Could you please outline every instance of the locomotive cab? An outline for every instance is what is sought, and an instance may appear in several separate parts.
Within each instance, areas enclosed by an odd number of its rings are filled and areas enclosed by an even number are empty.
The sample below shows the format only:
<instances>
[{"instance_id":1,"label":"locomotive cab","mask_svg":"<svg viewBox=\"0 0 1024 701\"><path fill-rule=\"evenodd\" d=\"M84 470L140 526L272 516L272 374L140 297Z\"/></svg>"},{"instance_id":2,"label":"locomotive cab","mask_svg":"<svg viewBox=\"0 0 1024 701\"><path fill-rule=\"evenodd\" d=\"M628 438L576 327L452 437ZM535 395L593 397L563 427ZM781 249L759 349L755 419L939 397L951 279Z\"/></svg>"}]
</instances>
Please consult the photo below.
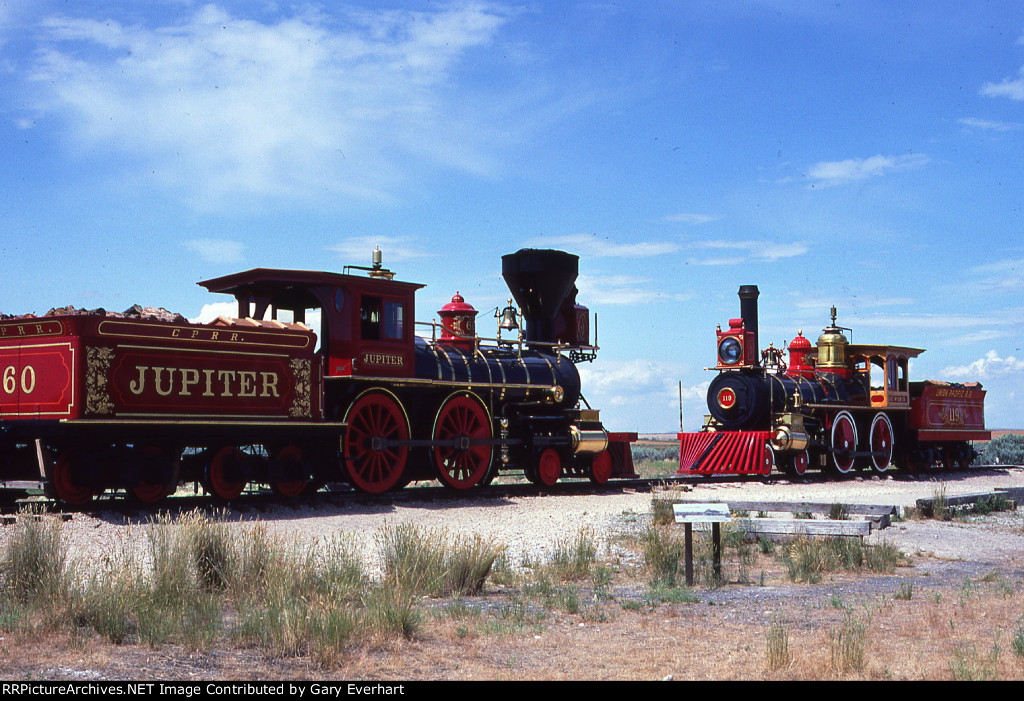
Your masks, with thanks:
<instances>
[{"instance_id":1,"label":"locomotive cab","mask_svg":"<svg viewBox=\"0 0 1024 701\"><path fill-rule=\"evenodd\" d=\"M907 409L910 405L909 361L923 353L924 349L884 345L850 345L847 350L854 375L862 379L868 390L871 407Z\"/></svg>"},{"instance_id":2,"label":"locomotive cab","mask_svg":"<svg viewBox=\"0 0 1024 701\"><path fill-rule=\"evenodd\" d=\"M281 311L290 311L295 321L305 322L308 311L320 312L320 354L325 362L325 377L364 375L388 377L411 377L414 372L414 336L415 292L424 285L392 280L388 271L368 277L325 272L267 269L261 268L198 283L213 292L231 294L238 300L238 317L261 319L268 315L275 320Z\"/></svg>"}]
</instances>

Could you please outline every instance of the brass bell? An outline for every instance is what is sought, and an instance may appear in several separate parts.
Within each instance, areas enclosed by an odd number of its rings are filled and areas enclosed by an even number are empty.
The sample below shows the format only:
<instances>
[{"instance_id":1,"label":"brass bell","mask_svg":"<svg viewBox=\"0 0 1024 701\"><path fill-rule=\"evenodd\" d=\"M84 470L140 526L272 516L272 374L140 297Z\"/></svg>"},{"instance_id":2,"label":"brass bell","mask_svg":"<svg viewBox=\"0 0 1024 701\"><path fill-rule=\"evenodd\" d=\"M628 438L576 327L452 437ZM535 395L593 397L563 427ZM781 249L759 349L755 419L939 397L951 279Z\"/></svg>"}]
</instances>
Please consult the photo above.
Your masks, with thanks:
<instances>
[{"instance_id":1,"label":"brass bell","mask_svg":"<svg viewBox=\"0 0 1024 701\"><path fill-rule=\"evenodd\" d=\"M500 316L499 328L507 331L510 330L518 329L519 325L517 321L517 310L512 304L512 300L508 299L508 305L501 311Z\"/></svg>"}]
</instances>

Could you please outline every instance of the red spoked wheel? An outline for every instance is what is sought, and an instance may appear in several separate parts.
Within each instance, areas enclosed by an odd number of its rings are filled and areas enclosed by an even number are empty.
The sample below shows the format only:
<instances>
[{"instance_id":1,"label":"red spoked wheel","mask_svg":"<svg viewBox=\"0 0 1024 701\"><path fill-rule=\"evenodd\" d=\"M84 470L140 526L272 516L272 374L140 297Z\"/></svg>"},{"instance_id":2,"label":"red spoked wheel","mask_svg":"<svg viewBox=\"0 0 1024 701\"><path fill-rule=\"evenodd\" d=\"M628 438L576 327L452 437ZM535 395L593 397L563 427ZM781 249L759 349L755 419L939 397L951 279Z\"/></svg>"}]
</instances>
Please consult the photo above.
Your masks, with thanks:
<instances>
[{"instance_id":1,"label":"red spoked wheel","mask_svg":"<svg viewBox=\"0 0 1024 701\"><path fill-rule=\"evenodd\" d=\"M610 480L613 469L613 464L611 454L607 449L595 455L589 470L589 478L592 483L599 484L605 484Z\"/></svg>"},{"instance_id":2,"label":"red spoked wheel","mask_svg":"<svg viewBox=\"0 0 1024 701\"><path fill-rule=\"evenodd\" d=\"M54 498L61 503L76 507L90 503L97 494L93 487L82 484L82 457L81 453L72 449L61 450L53 463L50 478L50 482Z\"/></svg>"},{"instance_id":3,"label":"red spoked wheel","mask_svg":"<svg viewBox=\"0 0 1024 701\"><path fill-rule=\"evenodd\" d=\"M874 471L880 473L885 472L892 461L894 453L893 427L890 420L886 414L880 412L876 414L871 423L869 441L871 454L871 464Z\"/></svg>"},{"instance_id":4,"label":"red spoked wheel","mask_svg":"<svg viewBox=\"0 0 1024 701\"><path fill-rule=\"evenodd\" d=\"M463 394L451 397L443 404L434 423L433 440L446 443L432 448L433 461L441 481L448 487L459 490L469 489L481 483L487 474L493 457L493 447L490 443L493 436L492 423L484 406L472 395Z\"/></svg>"},{"instance_id":5,"label":"red spoked wheel","mask_svg":"<svg viewBox=\"0 0 1024 701\"><path fill-rule=\"evenodd\" d=\"M810 462L809 453L806 449L793 454L787 465L787 472L794 476L804 476L809 468Z\"/></svg>"},{"instance_id":6,"label":"red spoked wheel","mask_svg":"<svg viewBox=\"0 0 1024 701\"><path fill-rule=\"evenodd\" d=\"M537 479L537 483L546 486L553 486L561 476L562 470L562 461L558 452L553 448L547 448L541 452L536 467Z\"/></svg>"},{"instance_id":7,"label":"red spoked wheel","mask_svg":"<svg viewBox=\"0 0 1024 701\"><path fill-rule=\"evenodd\" d=\"M180 456L160 446L154 445L142 448L149 470L137 484L129 489L130 494L135 500L147 504L156 504L175 492L177 489L180 472Z\"/></svg>"},{"instance_id":8,"label":"red spoked wheel","mask_svg":"<svg viewBox=\"0 0 1024 701\"><path fill-rule=\"evenodd\" d=\"M857 431L855 422L852 415L847 411L840 411L833 420L831 433L832 465L835 471L841 474L848 474L855 467L855 452L857 444Z\"/></svg>"},{"instance_id":9,"label":"red spoked wheel","mask_svg":"<svg viewBox=\"0 0 1024 701\"><path fill-rule=\"evenodd\" d=\"M215 452L205 467L204 486L213 496L226 501L239 497L245 488L247 482L241 475L241 463L244 458L242 451L233 446L224 446Z\"/></svg>"},{"instance_id":10,"label":"red spoked wheel","mask_svg":"<svg viewBox=\"0 0 1024 701\"><path fill-rule=\"evenodd\" d=\"M408 442L410 433L409 424L398 398L385 391L371 390L360 396L350 407L345 418L346 426L343 450L345 467L352 484L359 490L370 493L382 493L396 486L402 477L409 451L408 445L395 445L394 442Z\"/></svg>"},{"instance_id":11,"label":"red spoked wheel","mask_svg":"<svg viewBox=\"0 0 1024 701\"><path fill-rule=\"evenodd\" d=\"M295 479L293 480L282 480L272 483L271 487L275 493L288 498L295 498L302 495L306 490L310 483L309 479ZM273 454L274 460L287 465L289 471L303 461L304 453L300 447L295 445L288 445Z\"/></svg>"}]
</instances>

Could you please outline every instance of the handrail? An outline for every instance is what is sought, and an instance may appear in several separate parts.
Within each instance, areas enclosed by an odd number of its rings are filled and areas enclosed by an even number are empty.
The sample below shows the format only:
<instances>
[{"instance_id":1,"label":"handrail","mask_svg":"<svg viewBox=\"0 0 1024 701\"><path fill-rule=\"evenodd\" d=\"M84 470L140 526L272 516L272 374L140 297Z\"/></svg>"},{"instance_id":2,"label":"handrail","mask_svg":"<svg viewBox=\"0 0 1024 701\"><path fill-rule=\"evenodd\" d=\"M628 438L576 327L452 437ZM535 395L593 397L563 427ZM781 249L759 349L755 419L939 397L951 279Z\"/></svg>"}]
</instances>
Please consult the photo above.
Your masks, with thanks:
<instances>
[{"instance_id":1,"label":"handrail","mask_svg":"<svg viewBox=\"0 0 1024 701\"><path fill-rule=\"evenodd\" d=\"M482 342L492 342L499 346L514 347L521 353L523 345L547 347L557 353L567 350L578 350L596 353L600 348L595 345L576 345L564 343L545 341L533 341L524 339L521 334L515 339L492 338L475 335L463 335L457 333L437 322L414 321L414 326L429 326L431 330L431 341L437 343L437 330L441 329L455 339L470 342L477 351Z\"/></svg>"}]
</instances>

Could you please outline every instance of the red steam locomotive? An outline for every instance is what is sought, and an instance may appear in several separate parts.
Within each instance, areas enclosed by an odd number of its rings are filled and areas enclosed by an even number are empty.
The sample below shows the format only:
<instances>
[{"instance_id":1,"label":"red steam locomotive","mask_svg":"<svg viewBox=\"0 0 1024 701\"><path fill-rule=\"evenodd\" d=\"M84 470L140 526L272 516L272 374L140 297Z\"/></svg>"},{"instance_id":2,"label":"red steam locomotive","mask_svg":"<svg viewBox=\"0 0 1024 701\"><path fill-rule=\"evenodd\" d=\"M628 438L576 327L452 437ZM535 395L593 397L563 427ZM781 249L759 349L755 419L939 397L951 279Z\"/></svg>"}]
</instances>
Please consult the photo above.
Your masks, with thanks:
<instances>
[{"instance_id":1,"label":"red steam locomotive","mask_svg":"<svg viewBox=\"0 0 1024 701\"><path fill-rule=\"evenodd\" d=\"M346 482L359 490L377 494L419 480L436 479L458 491L490 482L498 473L513 472L548 486L563 476L585 476L598 483L634 474L629 445L636 434L609 434L583 397L575 362L594 359L597 348L589 342L589 311L576 303L577 256L560 251L525 249L503 257L503 275L521 312L510 303L502 313L496 339L478 338L475 328L476 311L457 294L440 312L441 324L429 323L429 340L414 333L415 293L422 285L396 281L375 250L372 267L349 266L344 273L257 269L199 283L212 292L231 294L238 302L238 315L202 325L137 309L121 314L56 310L43 317L4 317L0 324L0 489L42 489L62 503L81 506L106 489L123 489L142 502L159 502L183 481L196 481L221 500L236 498L250 484L267 484L284 497L310 493L330 482ZM320 338L305 323L309 311L319 313Z\"/></svg>"},{"instance_id":2,"label":"red steam locomotive","mask_svg":"<svg viewBox=\"0 0 1024 701\"><path fill-rule=\"evenodd\" d=\"M851 329L836 326L836 311L833 306L831 324L823 330L814 348L801 331L788 345L789 363L773 344L761 351L758 342L758 287L750 285L739 287L741 317L730 321L728 330L717 330L717 376L710 384L707 396L708 414L701 432L680 433L680 474L768 474L776 467L799 476L816 467L843 475L863 466L880 473L893 468L915 470L936 466L966 468L976 456L970 441L990 439L984 423L984 391L978 383L909 382L909 361L924 350L900 346L851 344L843 332Z\"/></svg>"}]
</instances>

